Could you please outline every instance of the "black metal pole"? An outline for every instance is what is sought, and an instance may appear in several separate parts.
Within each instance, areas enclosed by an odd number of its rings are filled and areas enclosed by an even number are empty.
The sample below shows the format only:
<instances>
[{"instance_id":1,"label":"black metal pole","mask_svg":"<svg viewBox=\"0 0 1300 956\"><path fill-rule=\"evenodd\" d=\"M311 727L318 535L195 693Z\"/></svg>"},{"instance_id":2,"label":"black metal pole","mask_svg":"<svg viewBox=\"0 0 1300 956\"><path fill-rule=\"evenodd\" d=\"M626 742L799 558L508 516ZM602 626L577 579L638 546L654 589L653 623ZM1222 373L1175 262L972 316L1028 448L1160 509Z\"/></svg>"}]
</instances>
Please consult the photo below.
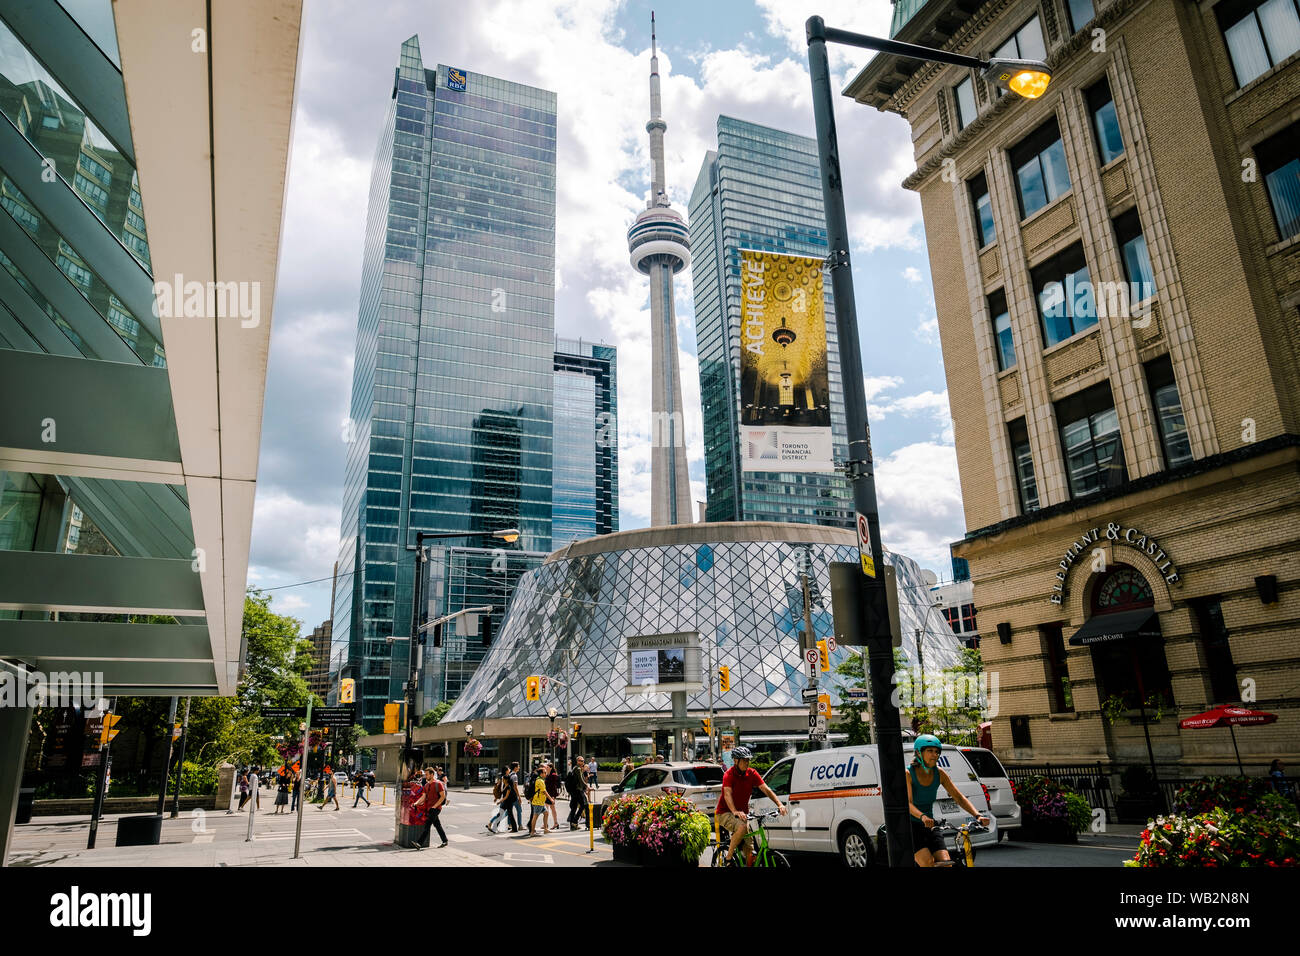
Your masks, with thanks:
<instances>
[{"instance_id":1,"label":"black metal pole","mask_svg":"<svg viewBox=\"0 0 1300 956\"><path fill-rule=\"evenodd\" d=\"M167 724L167 753L162 770L157 809L157 815L161 817L166 809L166 800L174 739L172 735L174 728L176 714L178 707L178 697L174 696L170 699Z\"/></svg>"},{"instance_id":2,"label":"black metal pole","mask_svg":"<svg viewBox=\"0 0 1300 956\"><path fill-rule=\"evenodd\" d=\"M173 804L169 818L176 819L179 815L179 801L181 793L183 766L188 734L188 725L191 699L187 697L185 703L185 708L180 738L179 753L176 765L176 780Z\"/></svg>"},{"instance_id":3,"label":"black metal pole","mask_svg":"<svg viewBox=\"0 0 1300 956\"><path fill-rule=\"evenodd\" d=\"M913 858L900 721L897 708L891 701L894 674L893 643L890 626L864 382L857 323L845 207L826 43L829 34L821 17L811 17L806 24L822 186L828 234L829 258L849 442L848 476L852 488L860 536L869 538L868 553L863 553L863 600L860 604L861 631L867 644L874 702L875 734L879 749L883 807L887 830L890 867L912 867Z\"/></svg>"},{"instance_id":4,"label":"black metal pole","mask_svg":"<svg viewBox=\"0 0 1300 956\"><path fill-rule=\"evenodd\" d=\"M110 757L109 744L106 733L101 739L100 760L96 781L96 786L92 809L92 818L89 831L87 849L95 848L98 827L103 808ZM109 710L104 713L104 722L108 723L108 717L116 707L116 698L114 698Z\"/></svg>"}]
</instances>

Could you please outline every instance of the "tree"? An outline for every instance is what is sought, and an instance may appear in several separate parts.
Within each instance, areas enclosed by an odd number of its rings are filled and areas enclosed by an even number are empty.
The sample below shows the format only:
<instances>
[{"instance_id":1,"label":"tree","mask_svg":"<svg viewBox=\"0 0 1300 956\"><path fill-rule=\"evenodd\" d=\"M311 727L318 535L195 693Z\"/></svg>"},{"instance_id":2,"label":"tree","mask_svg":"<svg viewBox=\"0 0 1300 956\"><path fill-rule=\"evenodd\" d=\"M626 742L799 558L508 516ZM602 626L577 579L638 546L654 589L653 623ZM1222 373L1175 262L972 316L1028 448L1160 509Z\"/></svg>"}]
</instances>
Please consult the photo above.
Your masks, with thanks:
<instances>
[{"instance_id":1,"label":"tree","mask_svg":"<svg viewBox=\"0 0 1300 956\"><path fill-rule=\"evenodd\" d=\"M845 698L837 702L836 711L844 715L836 721L835 728L838 732L847 733L847 746L871 744L871 726L866 714L868 707L867 699L854 700ZM852 686L865 689L867 685L864 669L865 652L851 655L835 668L835 673L855 679Z\"/></svg>"},{"instance_id":2,"label":"tree","mask_svg":"<svg viewBox=\"0 0 1300 956\"><path fill-rule=\"evenodd\" d=\"M440 722L450 710L456 701L454 699L441 701L430 710L423 715L419 723L419 727L429 727L434 726Z\"/></svg>"}]
</instances>

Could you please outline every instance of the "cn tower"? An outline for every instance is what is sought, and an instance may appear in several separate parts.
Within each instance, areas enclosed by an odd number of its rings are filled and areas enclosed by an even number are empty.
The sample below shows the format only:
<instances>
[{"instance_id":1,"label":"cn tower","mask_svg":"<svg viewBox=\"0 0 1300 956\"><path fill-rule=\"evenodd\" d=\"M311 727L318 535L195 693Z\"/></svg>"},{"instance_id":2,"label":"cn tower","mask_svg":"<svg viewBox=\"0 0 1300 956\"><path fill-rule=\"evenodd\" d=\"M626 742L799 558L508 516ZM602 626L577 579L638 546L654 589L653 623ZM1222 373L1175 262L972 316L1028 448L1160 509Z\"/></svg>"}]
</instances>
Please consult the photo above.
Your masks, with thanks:
<instances>
[{"instance_id":1,"label":"cn tower","mask_svg":"<svg viewBox=\"0 0 1300 956\"><path fill-rule=\"evenodd\" d=\"M693 523L693 513L685 447L684 420L674 308L673 277L689 263L689 233L683 217L671 208L666 192L664 149L665 122L662 118L654 14L651 18L652 46L650 81L651 117L645 128L649 134L652 169L651 195L645 210L640 213L627 233L632 266L650 278L652 361L652 399L651 526Z\"/></svg>"}]
</instances>

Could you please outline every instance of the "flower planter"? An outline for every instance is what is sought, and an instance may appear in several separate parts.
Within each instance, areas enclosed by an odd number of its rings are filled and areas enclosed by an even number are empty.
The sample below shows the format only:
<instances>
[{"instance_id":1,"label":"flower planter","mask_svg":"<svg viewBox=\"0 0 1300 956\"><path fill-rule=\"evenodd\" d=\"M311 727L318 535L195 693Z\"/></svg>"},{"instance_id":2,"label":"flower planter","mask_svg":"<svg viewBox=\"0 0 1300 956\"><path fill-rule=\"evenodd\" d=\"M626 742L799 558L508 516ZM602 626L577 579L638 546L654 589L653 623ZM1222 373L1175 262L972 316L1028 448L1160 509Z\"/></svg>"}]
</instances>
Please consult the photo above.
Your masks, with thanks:
<instances>
[{"instance_id":1,"label":"flower planter","mask_svg":"<svg viewBox=\"0 0 1300 956\"><path fill-rule=\"evenodd\" d=\"M641 866L656 868L698 868L698 860L690 862L682 858L680 848L673 849L666 852L660 852L643 847L639 847L640 855L639 862Z\"/></svg>"},{"instance_id":2,"label":"flower planter","mask_svg":"<svg viewBox=\"0 0 1300 956\"><path fill-rule=\"evenodd\" d=\"M1065 820L1050 820L1048 821L1031 821L1023 823L1021 827L1014 831L1016 839L1031 842L1077 843L1077 835Z\"/></svg>"},{"instance_id":3,"label":"flower planter","mask_svg":"<svg viewBox=\"0 0 1300 956\"><path fill-rule=\"evenodd\" d=\"M634 844L615 844L613 847L613 859L617 862L640 865L642 848Z\"/></svg>"}]
</instances>

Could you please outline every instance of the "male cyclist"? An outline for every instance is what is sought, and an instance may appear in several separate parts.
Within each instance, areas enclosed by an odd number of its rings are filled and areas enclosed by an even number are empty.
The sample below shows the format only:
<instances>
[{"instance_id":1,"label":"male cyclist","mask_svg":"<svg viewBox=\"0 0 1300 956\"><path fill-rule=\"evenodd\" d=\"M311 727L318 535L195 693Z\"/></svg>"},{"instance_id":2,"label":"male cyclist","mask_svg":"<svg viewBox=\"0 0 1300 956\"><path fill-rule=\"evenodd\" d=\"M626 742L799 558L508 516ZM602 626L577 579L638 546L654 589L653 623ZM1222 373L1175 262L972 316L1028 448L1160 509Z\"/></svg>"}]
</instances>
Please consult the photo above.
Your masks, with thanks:
<instances>
[{"instance_id":1,"label":"male cyclist","mask_svg":"<svg viewBox=\"0 0 1300 956\"><path fill-rule=\"evenodd\" d=\"M941 783L954 800L983 826L988 826L989 818L977 811L967 798L958 790L944 770L937 765L943 744L936 735L924 734L916 738L913 745L915 757L908 769L907 781L912 837L917 865L923 867L943 866L948 868L953 864L940 836L934 833L933 805Z\"/></svg>"},{"instance_id":2,"label":"male cyclist","mask_svg":"<svg viewBox=\"0 0 1300 956\"><path fill-rule=\"evenodd\" d=\"M730 863L739 844L744 840L747 867L753 864L754 850L752 841L746 840L749 800L755 786L775 803L781 815L787 814L787 808L773 791L767 786L758 772L750 767L752 753L747 747L739 746L731 751L733 766L724 773L722 795L715 810L717 825L731 834L730 843L723 864Z\"/></svg>"}]
</instances>

